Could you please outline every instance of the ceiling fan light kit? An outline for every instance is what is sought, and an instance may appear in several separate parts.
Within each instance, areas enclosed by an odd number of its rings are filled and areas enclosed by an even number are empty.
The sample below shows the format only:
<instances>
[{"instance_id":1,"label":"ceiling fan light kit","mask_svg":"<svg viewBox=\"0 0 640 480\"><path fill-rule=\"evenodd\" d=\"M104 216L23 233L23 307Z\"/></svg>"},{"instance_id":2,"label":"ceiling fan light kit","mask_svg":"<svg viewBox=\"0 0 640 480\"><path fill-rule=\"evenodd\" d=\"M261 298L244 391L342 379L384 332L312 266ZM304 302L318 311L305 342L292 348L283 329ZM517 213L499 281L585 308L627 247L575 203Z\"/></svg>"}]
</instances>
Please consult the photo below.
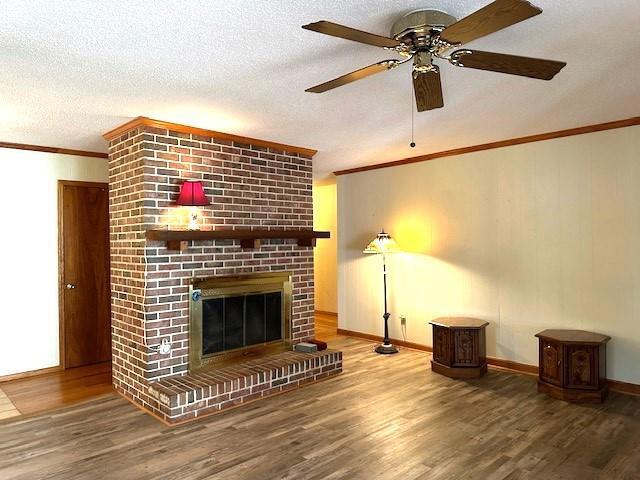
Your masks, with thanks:
<instances>
[{"instance_id":1,"label":"ceiling fan light kit","mask_svg":"<svg viewBox=\"0 0 640 480\"><path fill-rule=\"evenodd\" d=\"M414 10L400 17L392 26L390 37L373 34L323 20L303 26L302 28L324 34L384 48L404 58L384 60L307 89L306 92L321 93L390 69L413 60L412 76L416 107L419 112L440 108L444 105L439 67L433 60L445 60L455 66L470 68L546 80L550 80L565 66L565 62L459 48L462 45L510 26L542 13L541 9L524 0L496 0L479 10L459 20L445 12L433 9Z\"/></svg>"}]
</instances>

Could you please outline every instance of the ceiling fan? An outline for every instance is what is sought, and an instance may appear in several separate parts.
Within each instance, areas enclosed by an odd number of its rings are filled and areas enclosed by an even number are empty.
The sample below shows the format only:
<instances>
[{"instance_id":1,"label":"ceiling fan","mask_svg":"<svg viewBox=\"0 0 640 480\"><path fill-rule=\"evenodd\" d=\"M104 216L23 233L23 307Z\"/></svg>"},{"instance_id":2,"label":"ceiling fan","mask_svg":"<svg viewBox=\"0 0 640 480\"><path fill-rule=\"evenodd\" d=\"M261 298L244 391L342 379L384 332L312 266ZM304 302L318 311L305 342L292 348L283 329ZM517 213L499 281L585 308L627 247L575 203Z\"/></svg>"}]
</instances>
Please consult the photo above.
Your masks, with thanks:
<instances>
[{"instance_id":1,"label":"ceiling fan","mask_svg":"<svg viewBox=\"0 0 640 480\"><path fill-rule=\"evenodd\" d=\"M304 25L304 29L379 47L395 52L405 58L384 60L307 89L307 92L322 93L380 72L396 68L400 65L413 60L413 83L416 103L418 112L444 107L439 67L433 63L434 59L448 60L454 66L485 70L546 80L550 80L565 66L565 62L466 49L455 49L462 45L542 13L541 9L524 0L496 0L457 22L453 16L441 11L430 9L415 10L398 19L392 26L390 37L381 36L344 26L324 20Z\"/></svg>"}]
</instances>

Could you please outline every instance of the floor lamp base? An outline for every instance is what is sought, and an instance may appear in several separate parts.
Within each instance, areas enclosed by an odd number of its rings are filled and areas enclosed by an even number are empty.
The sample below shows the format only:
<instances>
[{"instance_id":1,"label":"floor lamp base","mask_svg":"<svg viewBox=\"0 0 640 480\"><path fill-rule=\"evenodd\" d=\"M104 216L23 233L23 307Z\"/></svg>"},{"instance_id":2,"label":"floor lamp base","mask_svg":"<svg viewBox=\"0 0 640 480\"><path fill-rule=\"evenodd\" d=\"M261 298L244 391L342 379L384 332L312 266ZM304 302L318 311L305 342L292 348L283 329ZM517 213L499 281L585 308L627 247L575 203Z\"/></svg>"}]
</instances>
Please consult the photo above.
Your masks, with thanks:
<instances>
[{"instance_id":1,"label":"floor lamp base","mask_svg":"<svg viewBox=\"0 0 640 480\"><path fill-rule=\"evenodd\" d=\"M386 344L382 344L377 346L375 350L376 353L383 354L393 354L398 353L398 349L393 345L389 343L390 344Z\"/></svg>"}]
</instances>

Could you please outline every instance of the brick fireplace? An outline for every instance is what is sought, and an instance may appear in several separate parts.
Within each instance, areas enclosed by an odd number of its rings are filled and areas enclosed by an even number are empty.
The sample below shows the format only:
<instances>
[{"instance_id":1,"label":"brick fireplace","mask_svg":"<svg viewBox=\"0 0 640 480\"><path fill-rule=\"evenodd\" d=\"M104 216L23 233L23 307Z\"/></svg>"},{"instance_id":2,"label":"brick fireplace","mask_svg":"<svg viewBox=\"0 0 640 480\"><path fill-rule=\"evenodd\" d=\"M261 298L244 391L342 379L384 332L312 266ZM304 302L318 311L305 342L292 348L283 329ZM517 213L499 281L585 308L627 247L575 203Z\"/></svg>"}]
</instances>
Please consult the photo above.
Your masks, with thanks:
<instances>
[{"instance_id":1,"label":"brick fireplace","mask_svg":"<svg viewBox=\"0 0 640 480\"><path fill-rule=\"evenodd\" d=\"M169 423L177 423L299 386L341 372L341 352L326 351L307 354L290 351L254 359L247 363L190 372L189 359L190 289L195 281L270 272L289 273L291 281L289 339L292 344L314 338L313 247L289 238L268 238L248 249L238 240L227 239L190 241L184 251L169 249L166 242L148 239L150 231L185 229L188 212L174 203L184 180L201 180L211 205L200 210L201 230L219 231L256 230L312 230L312 150L304 149L152 120L140 117L104 135L109 141L112 315L113 383L118 392ZM157 348L164 341L171 346L170 352L163 354Z\"/></svg>"}]
</instances>

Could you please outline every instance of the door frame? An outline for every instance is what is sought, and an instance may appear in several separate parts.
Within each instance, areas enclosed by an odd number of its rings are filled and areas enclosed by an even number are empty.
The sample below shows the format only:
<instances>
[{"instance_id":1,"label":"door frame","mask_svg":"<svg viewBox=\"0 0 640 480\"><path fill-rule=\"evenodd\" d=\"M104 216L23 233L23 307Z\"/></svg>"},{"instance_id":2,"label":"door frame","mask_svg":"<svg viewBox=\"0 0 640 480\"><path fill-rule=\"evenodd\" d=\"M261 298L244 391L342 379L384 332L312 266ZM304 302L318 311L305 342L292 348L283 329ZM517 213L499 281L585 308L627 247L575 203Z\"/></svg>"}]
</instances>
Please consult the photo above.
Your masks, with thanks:
<instances>
[{"instance_id":1,"label":"door frame","mask_svg":"<svg viewBox=\"0 0 640 480\"><path fill-rule=\"evenodd\" d=\"M58 290L59 316L59 367L62 371L66 369L65 342L66 338L65 333L64 288L64 280L65 276L64 265L64 227L63 214L64 186L70 186L87 187L108 188L109 184L102 182L73 181L71 180L58 180L58 197L57 201L58 215Z\"/></svg>"}]
</instances>

